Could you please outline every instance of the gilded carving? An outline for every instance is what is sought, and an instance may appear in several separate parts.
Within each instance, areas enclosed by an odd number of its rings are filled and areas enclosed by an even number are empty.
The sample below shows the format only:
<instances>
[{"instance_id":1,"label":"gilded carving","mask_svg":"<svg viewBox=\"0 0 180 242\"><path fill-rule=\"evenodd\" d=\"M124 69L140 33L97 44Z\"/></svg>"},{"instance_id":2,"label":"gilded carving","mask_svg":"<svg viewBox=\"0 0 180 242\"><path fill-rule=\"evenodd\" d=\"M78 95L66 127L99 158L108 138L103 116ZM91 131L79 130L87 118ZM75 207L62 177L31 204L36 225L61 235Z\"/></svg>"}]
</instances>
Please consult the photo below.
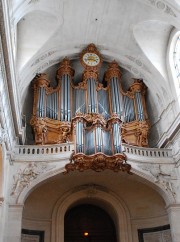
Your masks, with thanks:
<instances>
[{"instance_id":1,"label":"gilded carving","mask_svg":"<svg viewBox=\"0 0 180 242\"><path fill-rule=\"evenodd\" d=\"M57 77L59 80L62 76L62 75L66 74L70 76L71 77L75 76L74 75L74 71L71 67L70 65L70 61L66 56L66 59L65 57L61 63L60 61L60 65L57 71Z\"/></svg>"},{"instance_id":2,"label":"gilded carving","mask_svg":"<svg viewBox=\"0 0 180 242\"><path fill-rule=\"evenodd\" d=\"M149 127L149 123L146 121L140 121L142 122L136 121L132 121L134 122L127 123L123 123L122 126L122 141L125 143L130 144L135 146L144 147L148 147L148 139Z\"/></svg>"},{"instance_id":3,"label":"gilded carving","mask_svg":"<svg viewBox=\"0 0 180 242\"><path fill-rule=\"evenodd\" d=\"M51 85L45 74L37 74L34 80L34 100L33 115L30 122L34 130L36 144L40 145L49 144L56 144L74 141L76 145L77 149L71 158L71 162L65 166L68 173L71 170L84 170L91 169L97 171L108 169L115 171L121 170L130 173L131 166L126 163L125 155L121 153L121 141L132 145L148 147L148 140L149 124L147 120L146 106L144 97L147 89L141 79L135 79L127 92L123 92L122 87L120 82L122 75L119 65L116 61L110 63L108 69L105 73L105 79L98 83L98 69L102 61L101 56L94 44L90 44L86 49L82 51L80 58L81 63L85 68L81 81L75 87L72 80L74 75L74 71L71 67L69 58L64 58L59 65L56 76L59 84L54 89ZM92 137L95 149L90 153L94 155L87 155L85 147L90 140ZM99 99L103 97L103 92L98 95L99 90L106 90L106 100L103 105ZM123 110L127 107L120 107L123 102L123 95L132 99L125 99L128 107L126 111ZM134 120L127 118L128 121L124 122L124 112L130 112L126 115L133 116ZM73 89L84 89L84 91L76 92L75 101L73 98ZM81 112L73 114L73 99L75 102L75 109ZM107 82L106 88L103 83L104 80ZM88 79L93 79L89 83ZM117 108L112 109L112 105ZM86 154L77 152L84 152L84 149ZM105 153L95 153L101 151ZM114 77L117 81L113 82ZM136 63L142 65L139 61ZM107 110L106 115L103 112ZM112 154L110 157L106 154Z\"/></svg>"},{"instance_id":4,"label":"gilded carving","mask_svg":"<svg viewBox=\"0 0 180 242\"><path fill-rule=\"evenodd\" d=\"M90 44L81 52L80 56L80 60L81 64L85 67L86 70L87 68L88 72L94 71L98 71L97 70L100 66L102 64L102 60L100 52L97 50L96 46L92 43ZM87 53L94 54L99 58L99 63L98 61L97 65L90 66L88 65L84 62L83 57L86 53L87 55Z\"/></svg>"},{"instance_id":5,"label":"gilded carving","mask_svg":"<svg viewBox=\"0 0 180 242\"><path fill-rule=\"evenodd\" d=\"M98 72L95 70L91 70L90 68L90 71L87 67L86 69L83 73L83 81L86 81L91 78L95 80L97 83L98 79Z\"/></svg>"},{"instance_id":6,"label":"gilded carving","mask_svg":"<svg viewBox=\"0 0 180 242\"><path fill-rule=\"evenodd\" d=\"M45 120L42 118L37 118L34 116L33 116L30 121L30 123L33 127L35 135L35 140L36 144L44 144L45 134L47 131L47 126Z\"/></svg>"},{"instance_id":7,"label":"gilded carving","mask_svg":"<svg viewBox=\"0 0 180 242\"><path fill-rule=\"evenodd\" d=\"M131 165L130 165L126 162L126 158L124 154L116 154L112 156L108 156L102 153L97 153L93 155L90 155L88 156L82 153L78 153L80 154L74 154L70 163L66 164L64 174L71 172L69 171L73 171L77 170L81 172L82 172L89 169L99 172L109 169L115 172L121 171L126 172L129 174L131 174Z\"/></svg>"},{"instance_id":8,"label":"gilded carving","mask_svg":"<svg viewBox=\"0 0 180 242\"><path fill-rule=\"evenodd\" d=\"M108 84L109 84L109 83L111 80L111 78L115 77L120 80L122 75L122 74L119 67L118 63L114 60L114 61L110 63L108 69L105 73L105 79Z\"/></svg>"},{"instance_id":9,"label":"gilded carving","mask_svg":"<svg viewBox=\"0 0 180 242\"><path fill-rule=\"evenodd\" d=\"M33 116L30 122L30 123L33 127L35 135L35 140L36 144L42 144L40 145L49 144L55 144L64 143L68 141L71 141L71 123L69 122L64 122L56 120L52 120L48 118L37 118Z\"/></svg>"}]
</instances>

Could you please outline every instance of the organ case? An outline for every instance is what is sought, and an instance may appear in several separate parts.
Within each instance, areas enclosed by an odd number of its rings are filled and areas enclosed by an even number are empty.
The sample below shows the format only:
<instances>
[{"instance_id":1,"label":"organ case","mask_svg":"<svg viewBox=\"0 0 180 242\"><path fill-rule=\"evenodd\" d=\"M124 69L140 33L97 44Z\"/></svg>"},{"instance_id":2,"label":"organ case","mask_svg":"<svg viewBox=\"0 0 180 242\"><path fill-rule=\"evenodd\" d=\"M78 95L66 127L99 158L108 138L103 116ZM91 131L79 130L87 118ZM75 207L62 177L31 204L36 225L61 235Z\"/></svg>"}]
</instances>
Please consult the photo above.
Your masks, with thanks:
<instances>
[{"instance_id":1,"label":"organ case","mask_svg":"<svg viewBox=\"0 0 180 242\"><path fill-rule=\"evenodd\" d=\"M78 169L83 170L94 167L94 170L103 170L103 165L113 170L119 169L130 170L130 167L124 163L125 159L122 149L122 142L132 145L146 147L148 146L148 139L149 123L147 114L145 101L146 87L142 80L135 79L127 92L124 92L121 83L122 74L116 61L111 62L108 68L104 75L104 82L98 80L99 76L99 70L102 60L100 54L94 45L90 44L82 53L81 61L85 68L82 74L82 81L75 85L73 82L74 71L71 67L69 59L65 58L60 64L56 74L57 82L57 86L52 88L46 74L37 74L33 81L34 93L33 115L30 122L33 128L35 135L35 143L40 145L49 144L56 144L68 142L75 142L75 152L72 159L76 162L76 167L71 163L68 168L70 170ZM97 165L101 163L101 168Z\"/></svg>"}]
</instances>

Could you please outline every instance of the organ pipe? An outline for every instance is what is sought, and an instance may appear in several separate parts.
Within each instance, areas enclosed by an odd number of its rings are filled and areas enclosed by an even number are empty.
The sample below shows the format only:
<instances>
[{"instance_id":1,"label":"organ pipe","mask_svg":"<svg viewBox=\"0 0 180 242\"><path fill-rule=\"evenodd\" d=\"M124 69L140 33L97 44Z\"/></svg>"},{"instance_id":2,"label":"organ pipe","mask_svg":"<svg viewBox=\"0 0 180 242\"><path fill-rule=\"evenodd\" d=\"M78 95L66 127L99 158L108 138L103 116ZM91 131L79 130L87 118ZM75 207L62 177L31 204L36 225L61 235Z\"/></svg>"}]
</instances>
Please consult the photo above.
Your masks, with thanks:
<instances>
[{"instance_id":1,"label":"organ pipe","mask_svg":"<svg viewBox=\"0 0 180 242\"><path fill-rule=\"evenodd\" d=\"M130 88L130 92L133 93L134 97L134 102L135 110L136 120L139 121L143 121L147 120L147 114L145 102L145 97L146 89L147 89L145 85L142 80L136 79L134 79L134 83L132 84Z\"/></svg>"},{"instance_id":2,"label":"organ pipe","mask_svg":"<svg viewBox=\"0 0 180 242\"><path fill-rule=\"evenodd\" d=\"M81 153L87 155L93 155L100 153L111 156L122 153L122 142L134 145L143 146L148 146L147 137L149 127L145 101L146 88L142 80L134 79L134 83L130 87L128 91L124 92L121 85L121 80L122 74L117 62L113 61L109 66L104 76L107 85L102 84L102 80L99 80L99 74L98 67L88 66L84 65L85 67L82 78L78 84L73 83L74 70L71 68L69 59L65 58L60 64L56 75L58 86L52 89L46 75L42 74L37 75L34 80L34 95L33 116L31 121L35 134L36 143L39 144L63 143L69 141L75 142L75 153ZM93 60L93 55L89 55L90 57L89 62Z\"/></svg>"},{"instance_id":3,"label":"organ pipe","mask_svg":"<svg viewBox=\"0 0 180 242\"><path fill-rule=\"evenodd\" d=\"M121 117L123 110L122 99L120 89L120 81L122 74L116 61L113 61L113 62L109 64L109 68L108 69L105 73L105 80L107 81L109 88L109 98L111 110L111 113L117 114L119 118Z\"/></svg>"}]
</instances>

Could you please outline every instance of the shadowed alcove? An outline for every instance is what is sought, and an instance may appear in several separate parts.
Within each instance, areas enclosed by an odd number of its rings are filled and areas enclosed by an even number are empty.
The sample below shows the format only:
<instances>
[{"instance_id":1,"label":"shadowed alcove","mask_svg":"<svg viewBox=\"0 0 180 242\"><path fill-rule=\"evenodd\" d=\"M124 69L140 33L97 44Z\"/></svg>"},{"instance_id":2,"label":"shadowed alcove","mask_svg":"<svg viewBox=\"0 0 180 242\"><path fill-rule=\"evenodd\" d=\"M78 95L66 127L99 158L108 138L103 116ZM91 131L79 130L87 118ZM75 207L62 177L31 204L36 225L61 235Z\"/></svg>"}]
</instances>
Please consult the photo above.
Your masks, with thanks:
<instances>
[{"instance_id":1,"label":"shadowed alcove","mask_svg":"<svg viewBox=\"0 0 180 242\"><path fill-rule=\"evenodd\" d=\"M115 242L117 241L116 237L116 233L114 224L110 216L102 209L96 206L89 204L83 204L78 206L74 207L67 211L65 215L65 242L107 242L112 241L110 242Z\"/></svg>"}]
</instances>

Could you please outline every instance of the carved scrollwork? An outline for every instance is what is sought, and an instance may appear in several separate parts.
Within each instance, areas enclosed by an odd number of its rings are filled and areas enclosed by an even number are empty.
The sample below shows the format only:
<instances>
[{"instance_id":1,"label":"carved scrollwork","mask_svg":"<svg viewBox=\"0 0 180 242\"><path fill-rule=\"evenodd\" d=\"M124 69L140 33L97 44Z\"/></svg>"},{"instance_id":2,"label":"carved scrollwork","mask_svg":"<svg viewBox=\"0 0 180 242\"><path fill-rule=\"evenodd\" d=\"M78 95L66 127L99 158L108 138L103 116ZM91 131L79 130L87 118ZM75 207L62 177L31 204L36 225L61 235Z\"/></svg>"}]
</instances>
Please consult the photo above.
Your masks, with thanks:
<instances>
[{"instance_id":1,"label":"carved scrollwork","mask_svg":"<svg viewBox=\"0 0 180 242\"><path fill-rule=\"evenodd\" d=\"M74 75L74 71L71 67L70 64L70 60L66 57L65 57L62 62L61 62L59 67L57 71L57 79L60 79L62 75L66 74L70 76L71 77L75 76Z\"/></svg>"},{"instance_id":2,"label":"carved scrollwork","mask_svg":"<svg viewBox=\"0 0 180 242\"><path fill-rule=\"evenodd\" d=\"M122 139L125 143L141 147L148 147L148 141L149 123L146 121L141 121L143 122L136 121L134 121L130 123L123 123L122 126Z\"/></svg>"},{"instance_id":3,"label":"carved scrollwork","mask_svg":"<svg viewBox=\"0 0 180 242\"><path fill-rule=\"evenodd\" d=\"M35 135L35 138L36 144L44 144L44 135L47 131L47 126L45 120L42 118L38 118L34 116L33 116L30 121L30 123L33 127Z\"/></svg>"},{"instance_id":4,"label":"carved scrollwork","mask_svg":"<svg viewBox=\"0 0 180 242\"><path fill-rule=\"evenodd\" d=\"M83 81L86 81L91 78L95 80L97 83L98 81L98 72L95 70L91 70L90 68L90 71L87 67L86 69L83 73Z\"/></svg>"},{"instance_id":5,"label":"carved scrollwork","mask_svg":"<svg viewBox=\"0 0 180 242\"><path fill-rule=\"evenodd\" d=\"M49 170L53 169L56 166L49 166L44 162L30 162L32 163L28 163L24 168L19 170L13 178L14 178L14 182L10 196L17 196L27 187L36 179L42 174Z\"/></svg>"},{"instance_id":6,"label":"carved scrollwork","mask_svg":"<svg viewBox=\"0 0 180 242\"><path fill-rule=\"evenodd\" d=\"M71 127L71 123L69 122L54 120L52 121L51 119L47 118L38 118L34 116L31 118L30 123L33 127L35 135L35 140L36 144L41 144L41 145L45 144L64 143L68 141L71 141L71 131L72 131Z\"/></svg>"},{"instance_id":7,"label":"carved scrollwork","mask_svg":"<svg viewBox=\"0 0 180 242\"><path fill-rule=\"evenodd\" d=\"M154 182L162 186L168 192L174 197L174 200L176 197L176 190L175 185L177 178L177 176L174 169L174 166L172 166L168 167L167 165L159 164L139 164L138 167L142 170L146 172L150 175L154 177Z\"/></svg>"},{"instance_id":8,"label":"carved scrollwork","mask_svg":"<svg viewBox=\"0 0 180 242\"><path fill-rule=\"evenodd\" d=\"M104 127L106 127L107 123L107 122L103 116L99 114L95 113L88 113L84 115L84 118L86 122L91 124L92 125L100 124Z\"/></svg>"},{"instance_id":9,"label":"carved scrollwork","mask_svg":"<svg viewBox=\"0 0 180 242\"><path fill-rule=\"evenodd\" d=\"M66 164L64 174L71 172L69 171L73 171L77 170L81 172L82 172L89 169L99 172L109 169L115 172L121 171L126 172L129 174L132 174L130 170L131 170L131 165L130 165L126 162L126 158L124 154L116 154L112 156L108 156L102 153L98 153L91 155L88 156L82 153L77 153L79 154L74 154L70 163Z\"/></svg>"},{"instance_id":10,"label":"carved scrollwork","mask_svg":"<svg viewBox=\"0 0 180 242\"><path fill-rule=\"evenodd\" d=\"M141 92L142 95L145 95L147 90L147 88L145 84L143 83L142 79L134 79L134 83L132 84L130 88L130 92L134 93L137 92Z\"/></svg>"},{"instance_id":11,"label":"carved scrollwork","mask_svg":"<svg viewBox=\"0 0 180 242\"><path fill-rule=\"evenodd\" d=\"M49 86L50 82L47 77L47 74L45 73L40 73L36 74L36 75L33 81L33 87L35 90L40 87L45 87L45 88Z\"/></svg>"},{"instance_id":12,"label":"carved scrollwork","mask_svg":"<svg viewBox=\"0 0 180 242\"><path fill-rule=\"evenodd\" d=\"M119 67L118 63L114 60L114 61L109 64L109 67L105 74L105 79L107 83L109 83L112 77L113 78L115 77L120 80L122 75L122 74Z\"/></svg>"}]
</instances>

